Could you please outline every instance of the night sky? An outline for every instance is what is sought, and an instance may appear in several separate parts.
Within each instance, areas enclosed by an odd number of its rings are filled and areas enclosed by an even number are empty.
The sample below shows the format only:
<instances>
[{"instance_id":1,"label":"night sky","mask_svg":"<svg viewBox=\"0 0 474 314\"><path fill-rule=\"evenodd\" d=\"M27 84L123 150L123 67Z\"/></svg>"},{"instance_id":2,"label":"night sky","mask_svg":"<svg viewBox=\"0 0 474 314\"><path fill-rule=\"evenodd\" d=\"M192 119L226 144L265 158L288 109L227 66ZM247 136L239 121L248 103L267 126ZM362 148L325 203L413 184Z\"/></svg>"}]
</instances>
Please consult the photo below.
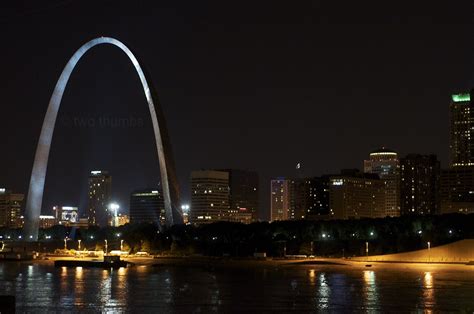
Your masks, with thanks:
<instances>
[{"instance_id":1,"label":"night sky","mask_svg":"<svg viewBox=\"0 0 474 314\"><path fill-rule=\"evenodd\" d=\"M474 86L474 6L472 1L444 1L444 6L432 2L401 4L396 1L283 1L10 1L0 7L0 33L2 42L0 52L0 130L2 147L0 157L0 186L26 193L41 125L51 94L62 69L77 48L97 36L110 36L121 40L134 51L151 74L166 116L184 201L189 201L189 171L204 168L236 168L256 170L260 173L261 218L267 218L269 207L269 181L272 176L295 176L295 164L301 161L303 175L311 176L338 172L342 168L360 168L368 153L380 146L388 146L403 155L410 153L437 153L444 168L448 163L449 130L448 109L451 93L467 90ZM104 45L93 48L79 63L68 84L59 115L50 156L43 206L44 214L54 205L78 205L85 211L87 192L87 175L90 170L109 170L113 177L113 196L127 210L130 190L154 186L159 181L159 169L148 110L138 77L125 54L115 47ZM100 125L106 119L111 122L121 118L138 125ZM82 126L76 121L90 121Z\"/></svg>"}]
</instances>

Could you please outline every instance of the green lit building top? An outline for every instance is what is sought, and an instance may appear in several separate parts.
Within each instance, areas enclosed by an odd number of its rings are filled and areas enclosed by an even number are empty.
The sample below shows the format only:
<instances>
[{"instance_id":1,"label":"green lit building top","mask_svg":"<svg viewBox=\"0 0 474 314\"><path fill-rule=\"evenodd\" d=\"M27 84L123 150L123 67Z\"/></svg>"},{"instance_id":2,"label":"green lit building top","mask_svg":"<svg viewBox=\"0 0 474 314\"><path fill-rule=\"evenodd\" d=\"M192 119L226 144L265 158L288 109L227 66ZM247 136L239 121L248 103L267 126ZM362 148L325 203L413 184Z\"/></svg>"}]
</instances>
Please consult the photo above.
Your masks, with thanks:
<instances>
[{"instance_id":1,"label":"green lit building top","mask_svg":"<svg viewBox=\"0 0 474 314\"><path fill-rule=\"evenodd\" d=\"M453 94L452 97L452 101L455 102L469 102L470 100L470 94L468 93L461 93L459 94Z\"/></svg>"}]
</instances>

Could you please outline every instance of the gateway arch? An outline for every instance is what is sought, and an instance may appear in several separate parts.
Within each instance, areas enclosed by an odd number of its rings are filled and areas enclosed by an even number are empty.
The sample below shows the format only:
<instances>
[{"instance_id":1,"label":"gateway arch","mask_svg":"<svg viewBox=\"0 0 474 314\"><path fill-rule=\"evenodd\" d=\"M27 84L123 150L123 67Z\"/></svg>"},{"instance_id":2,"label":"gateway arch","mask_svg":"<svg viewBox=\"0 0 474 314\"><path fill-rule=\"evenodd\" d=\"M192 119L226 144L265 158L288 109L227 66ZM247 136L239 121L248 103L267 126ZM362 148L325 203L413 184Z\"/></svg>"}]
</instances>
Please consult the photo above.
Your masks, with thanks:
<instances>
[{"instance_id":1,"label":"gateway arch","mask_svg":"<svg viewBox=\"0 0 474 314\"><path fill-rule=\"evenodd\" d=\"M156 149L159 162L165 210L166 225L170 226L176 223L182 223L182 217L178 205L179 191L171 148L165 121L156 93L149 84L150 80L129 48L117 39L106 37L100 37L87 42L75 52L66 65L57 82L50 100L37 146L30 182L26 207L24 232L25 240L34 241L38 240L39 218L41 211L47 165L55 125L63 94L67 85L69 78L77 63L85 53L95 46L103 44L109 44L117 47L125 53L132 63L140 79L150 112L156 144Z\"/></svg>"}]
</instances>

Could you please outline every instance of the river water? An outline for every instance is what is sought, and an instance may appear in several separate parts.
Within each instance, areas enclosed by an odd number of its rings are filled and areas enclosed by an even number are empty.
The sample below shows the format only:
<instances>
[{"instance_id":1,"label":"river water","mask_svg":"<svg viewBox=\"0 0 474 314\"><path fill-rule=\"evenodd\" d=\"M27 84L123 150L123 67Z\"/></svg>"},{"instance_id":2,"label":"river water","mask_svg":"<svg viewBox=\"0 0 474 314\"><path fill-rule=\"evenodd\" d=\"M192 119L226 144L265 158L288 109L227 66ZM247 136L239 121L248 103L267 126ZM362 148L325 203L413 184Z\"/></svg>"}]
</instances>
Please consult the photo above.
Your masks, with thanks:
<instances>
[{"instance_id":1,"label":"river water","mask_svg":"<svg viewBox=\"0 0 474 314\"><path fill-rule=\"evenodd\" d=\"M276 311L285 312L425 312L474 311L474 266L451 266L375 265L370 268L350 266L322 265L306 265L244 269L217 269L211 270L202 268L137 266L125 269L109 270L90 268L56 268L52 265L32 264L8 262L0 264L0 295L16 295L17 312L45 313L50 312L76 312L207 313L212 312L235 313Z\"/></svg>"}]
</instances>

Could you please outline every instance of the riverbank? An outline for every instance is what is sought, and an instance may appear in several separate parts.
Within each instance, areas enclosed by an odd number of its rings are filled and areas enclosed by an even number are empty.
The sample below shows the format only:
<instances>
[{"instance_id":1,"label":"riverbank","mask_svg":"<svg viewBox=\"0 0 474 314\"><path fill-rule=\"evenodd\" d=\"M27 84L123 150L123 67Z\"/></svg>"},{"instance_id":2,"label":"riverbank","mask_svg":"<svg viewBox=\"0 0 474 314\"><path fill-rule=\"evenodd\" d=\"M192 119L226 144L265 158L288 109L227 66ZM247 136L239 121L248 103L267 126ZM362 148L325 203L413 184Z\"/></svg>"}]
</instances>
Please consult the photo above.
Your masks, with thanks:
<instances>
[{"instance_id":1,"label":"riverbank","mask_svg":"<svg viewBox=\"0 0 474 314\"><path fill-rule=\"evenodd\" d=\"M195 268L213 270L230 270L271 269L275 270L280 269L290 269L294 267L323 268L327 267L336 268L369 269L418 269L428 271L439 269L446 269L466 271L474 273L474 265L470 265L454 263L424 263L420 262L416 263L410 262L371 262L346 259L332 258L281 259L259 259L246 258L198 257L194 256L192 257L169 257L143 258L124 258L123 260L129 263L129 267L165 268L170 267L187 268ZM74 258L54 257L47 260L41 260L23 261L18 263L35 264L53 266L56 260L87 260L92 261L97 259L84 258L80 259Z\"/></svg>"}]
</instances>

